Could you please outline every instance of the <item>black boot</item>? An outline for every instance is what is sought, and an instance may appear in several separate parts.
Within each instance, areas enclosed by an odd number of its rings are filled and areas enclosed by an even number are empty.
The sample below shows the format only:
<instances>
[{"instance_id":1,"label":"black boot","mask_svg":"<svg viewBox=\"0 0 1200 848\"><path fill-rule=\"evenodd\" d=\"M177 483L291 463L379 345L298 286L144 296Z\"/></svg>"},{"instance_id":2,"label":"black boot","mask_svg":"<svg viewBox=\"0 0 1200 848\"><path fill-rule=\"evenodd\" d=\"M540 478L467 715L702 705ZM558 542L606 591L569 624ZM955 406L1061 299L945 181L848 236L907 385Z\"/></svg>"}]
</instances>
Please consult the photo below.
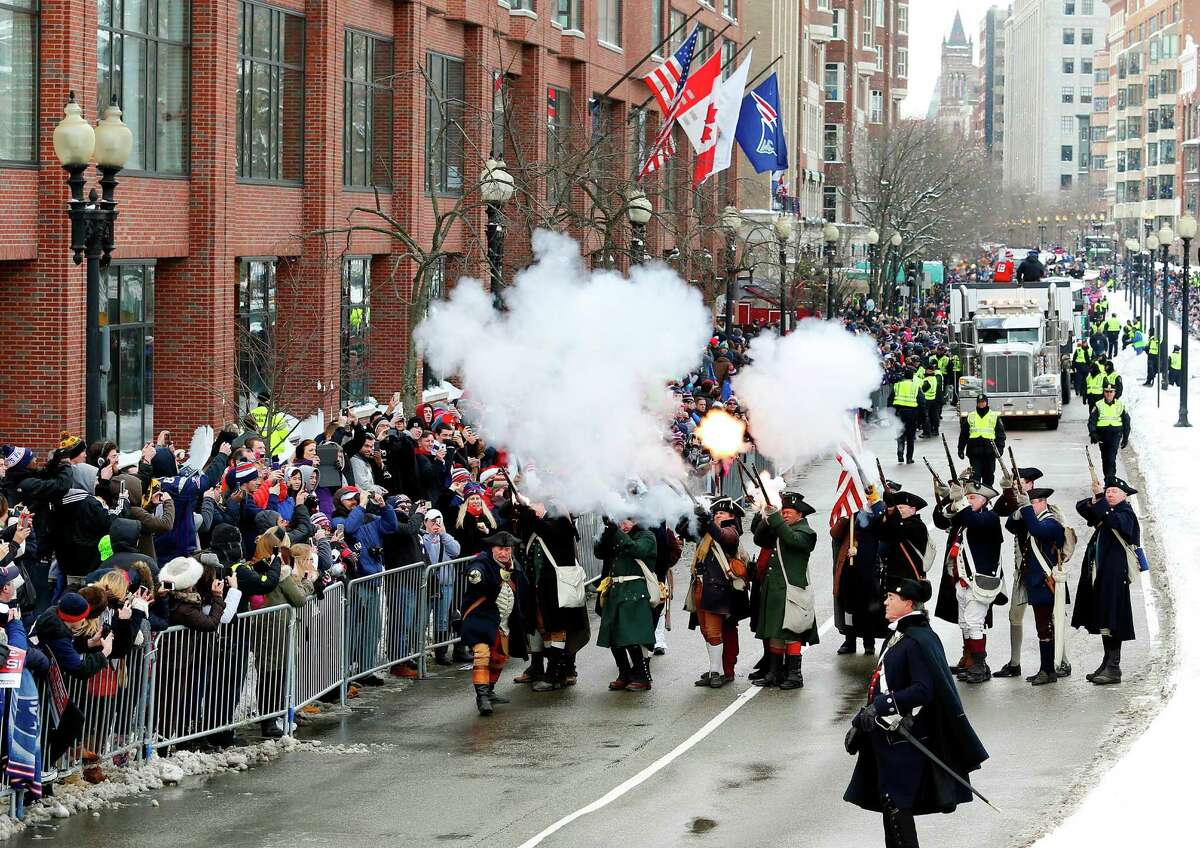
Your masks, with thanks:
<instances>
[{"instance_id":1,"label":"black boot","mask_svg":"<svg viewBox=\"0 0 1200 848\"><path fill-rule=\"evenodd\" d=\"M760 677L751 681L752 685L762 687L772 688L778 686L781 673L783 657L780 653L770 653L768 660L768 665L764 674Z\"/></svg>"},{"instance_id":2,"label":"black boot","mask_svg":"<svg viewBox=\"0 0 1200 848\"><path fill-rule=\"evenodd\" d=\"M446 646L442 646L434 649L434 655L435 663L440 666L448 666L452 664L451 660L447 656L448 652Z\"/></svg>"},{"instance_id":3,"label":"black boot","mask_svg":"<svg viewBox=\"0 0 1200 848\"><path fill-rule=\"evenodd\" d=\"M1034 686L1038 686L1056 682L1057 676L1054 666L1054 642L1040 641L1039 646L1041 664L1039 672L1027 680Z\"/></svg>"},{"instance_id":4,"label":"black boot","mask_svg":"<svg viewBox=\"0 0 1200 848\"><path fill-rule=\"evenodd\" d=\"M507 704L511 703L510 700L505 697L495 694L495 684L493 683L488 685L487 689L489 701L493 704Z\"/></svg>"},{"instance_id":5,"label":"black boot","mask_svg":"<svg viewBox=\"0 0 1200 848\"><path fill-rule=\"evenodd\" d=\"M1121 653L1121 642L1114 640L1113 647L1109 649L1107 662L1103 670L1093 676L1091 682L1096 685L1107 685L1120 683L1122 679L1122 672L1120 667Z\"/></svg>"},{"instance_id":6,"label":"black boot","mask_svg":"<svg viewBox=\"0 0 1200 848\"><path fill-rule=\"evenodd\" d=\"M1097 669L1093 672L1085 675L1085 679L1090 682L1098 675L1102 673L1108 665L1112 642L1110 637L1102 636L1104 649L1102 661Z\"/></svg>"},{"instance_id":7,"label":"black boot","mask_svg":"<svg viewBox=\"0 0 1200 848\"><path fill-rule=\"evenodd\" d=\"M618 674L617 678L609 683L608 688L612 691L619 691L627 689L629 685L631 671L627 653L624 647L614 647L610 649L618 669Z\"/></svg>"},{"instance_id":8,"label":"black boot","mask_svg":"<svg viewBox=\"0 0 1200 848\"><path fill-rule=\"evenodd\" d=\"M452 657L453 662L457 663L472 662L473 656L470 649L460 641L454 644L453 648Z\"/></svg>"},{"instance_id":9,"label":"black boot","mask_svg":"<svg viewBox=\"0 0 1200 848\"><path fill-rule=\"evenodd\" d=\"M477 710L481 716L488 716L492 715L493 711L492 703L489 697L489 687L484 684L475 684L476 702Z\"/></svg>"},{"instance_id":10,"label":"black boot","mask_svg":"<svg viewBox=\"0 0 1200 848\"><path fill-rule=\"evenodd\" d=\"M857 649L856 637L852 632L845 637L843 644L839 647L836 652L839 655L855 654Z\"/></svg>"},{"instance_id":11,"label":"black boot","mask_svg":"<svg viewBox=\"0 0 1200 848\"><path fill-rule=\"evenodd\" d=\"M631 673L627 690L632 691L647 691L651 689L648 666L646 659L642 654L641 646L628 647Z\"/></svg>"},{"instance_id":12,"label":"black boot","mask_svg":"<svg viewBox=\"0 0 1200 848\"><path fill-rule=\"evenodd\" d=\"M874 646L875 642L873 638L863 637L863 649L864 655L874 655L875 651L875 647Z\"/></svg>"},{"instance_id":13,"label":"black boot","mask_svg":"<svg viewBox=\"0 0 1200 848\"><path fill-rule=\"evenodd\" d=\"M964 674L961 679L970 684L980 684L991 679L992 675L990 669L986 663L986 652L973 652L972 658L974 662L969 669Z\"/></svg>"},{"instance_id":14,"label":"black boot","mask_svg":"<svg viewBox=\"0 0 1200 848\"><path fill-rule=\"evenodd\" d=\"M802 673L802 658L800 654L786 656L786 673L779 685L780 690L784 691L802 688L804 684Z\"/></svg>"},{"instance_id":15,"label":"black boot","mask_svg":"<svg viewBox=\"0 0 1200 848\"><path fill-rule=\"evenodd\" d=\"M555 691L564 687L563 679L563 649L548 647L544 651L546 658L546 665L544 675L532 685L531 690L537 692Z\"/></svg>"},{"instance_id":16,"label":"black boot","mask_svg":"<svg viewBox=\"0 0 1200 848\"><path fill-rule=\"evenodd\" d=\"M544 676L545 672L544 665L544 657L542 652L531 652L530 662L527 668L519 675L513 678L513 682L518 684L527 683L532 683L541 680Z\"/></svg>"},{"instance_id":17,"label":"black boot","mask_svg":"<svg viewBox=\"0 0 1200 848\"><path fill-rule=\"evenodd\" d=\"M752 682L756 681L764 677L768 672L771 655L767 644L764 640L763 645L763 654L753 667L753 671L748 675L748 679Z\"/></svg>"}]
</instances>

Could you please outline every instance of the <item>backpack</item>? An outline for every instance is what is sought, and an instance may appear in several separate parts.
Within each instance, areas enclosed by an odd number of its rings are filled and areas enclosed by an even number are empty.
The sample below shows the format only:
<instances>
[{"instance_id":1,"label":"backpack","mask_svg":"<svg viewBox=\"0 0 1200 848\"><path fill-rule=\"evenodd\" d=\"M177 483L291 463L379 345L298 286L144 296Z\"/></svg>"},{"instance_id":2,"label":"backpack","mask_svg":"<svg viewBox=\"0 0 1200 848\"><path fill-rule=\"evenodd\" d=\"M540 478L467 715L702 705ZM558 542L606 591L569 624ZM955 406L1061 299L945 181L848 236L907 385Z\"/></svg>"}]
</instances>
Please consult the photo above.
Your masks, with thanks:
<instances>
[{"instance_id":1,"label":"backpack","mask_svg":"<svg viewBox=\"0 0 1200 848\"><path fill-rule=\"evenodd\" d=\"M1059 564L1061 565L1069 561L1072 557L1077 544L1078 538L1076 531L1068 525L1060 508L1056 506L1051 506L1050 511L1053 516L1064 529L1064 542L1059 551Z\"/></svg>"}]
</instances>

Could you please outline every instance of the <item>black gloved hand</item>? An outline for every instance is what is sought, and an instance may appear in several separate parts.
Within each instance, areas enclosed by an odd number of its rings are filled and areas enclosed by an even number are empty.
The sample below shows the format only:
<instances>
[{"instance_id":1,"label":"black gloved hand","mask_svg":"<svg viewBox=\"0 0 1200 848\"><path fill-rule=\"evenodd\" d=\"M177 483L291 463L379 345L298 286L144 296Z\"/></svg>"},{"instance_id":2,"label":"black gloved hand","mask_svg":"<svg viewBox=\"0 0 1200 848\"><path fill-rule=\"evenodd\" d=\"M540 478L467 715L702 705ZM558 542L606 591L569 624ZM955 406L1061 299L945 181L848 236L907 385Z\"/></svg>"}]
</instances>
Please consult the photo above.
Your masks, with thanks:
<instances>
[{"instance_id":1,"label":"black gloved hand","mask_svg":"<svg viewBox=\"0 0 1200 848\"><path fill-rule=\"evenodd\" d=\"M960 449L958 452L958 456L960 460L965 460L965 451Z\"/></svg>"},{"instance_id":2,"label":"black gloved hand","mask_svg":"<svg viewBox=\"0 0 1200 848\"><path fill-rule=\"evenodd\" d=\"M1101 440L1097 434L1093 434L1089 437L1092 444L1097 444Z\"/></svg>"},{"instance_id":3,"label":"black gloved hand","mask_svg":"<svg viewBox=\"0 0 1200 848\"><path fill-rule=\"evenodd\" d=\"M872 703L860 709L854 720L854 724L863 732L872 732L876 727L877 711Z\"/></svg>"},{"instance_id":4,"label":"black gloved hand","mask_svg":"<svg viewBox=\"0 0 1200 848\"><path fill-rule=\"evenodd\" d=\"M1128 439L1123 439L1120 445L1121 448L1123 449L1128 447Z\"/></svg>"},{"instance_id":5,"label":"black gloved hand","mask_svg":"<svg viewBox=\"0 0 1200 848\"><path fill-rule=\"evenodd\" d=\"M709 522L711 517L708 511L702 506L696 506L694 510L695 516L703 523Z\"/></svg>"}]
</instances>

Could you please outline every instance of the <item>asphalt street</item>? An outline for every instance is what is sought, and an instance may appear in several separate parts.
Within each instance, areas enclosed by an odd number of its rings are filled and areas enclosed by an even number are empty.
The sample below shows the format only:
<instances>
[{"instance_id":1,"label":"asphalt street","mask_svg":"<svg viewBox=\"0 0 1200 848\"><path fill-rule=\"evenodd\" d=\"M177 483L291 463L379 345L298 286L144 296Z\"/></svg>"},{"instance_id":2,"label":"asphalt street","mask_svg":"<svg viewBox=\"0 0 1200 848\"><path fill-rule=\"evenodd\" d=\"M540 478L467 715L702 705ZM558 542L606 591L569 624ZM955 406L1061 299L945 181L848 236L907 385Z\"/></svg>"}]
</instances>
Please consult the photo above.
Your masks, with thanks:
<instances>
[{"instance_id":1,"label":"asphalt street","mask_svg":"<svg viewBox=\"0 0 1200 848\"><path fill-rule=\"evenodd\" d=\"M706 665L702 641L678 608L667 654L653 663L654 687L650 693L609 693L605 684L615 674L609 653L591 646L579 656L580 684L562 693L537 694L508 682L523 666L514 660L498 687L514 701L484 721L476 716L468 675L458 668L418 683L369 691L346 716L302 729L301 739L388 744L354 756L300 750L247 773L194 780L156 794L160 807L138 798L116 813L80 817L12 839L18 846L46 840L149 848L208 845L228 848L321 845L486 845L490 848L733 845L755 848L883 845L879 818L840 800L854 764L841 747L848 720L863 702L873 657L835 655L839 634L829 629L804 658L805 689L793 692L755 691L745 678L760 649L744 628L737 684L715 691L691 685ZM952 815L917 819L924 845L1022 845L1060 805L1110 726L1141 692L1150 646L1141 587L1135 587L1134 611L1139 640L1125 648L1123 685L1096 688L1082 678L1100 662L1100 640L1072 630L1068 642L1075 674L1055 685L1033 688L1021 679L997 679L981 686L959 685L967 713L992 756L972 780L1004 813L974 801ZM1037 465L1082 539L1070 571L1074 589L1087 535L1072 506L1089 492L1083 406L1071 403L1059 431L1010 427L1009 440L1021 465ZM831 552L826 528L837 466L829 459L802 471L796 485L819 511L812 519L822 537L813 560L820 623L831 618ZM931 483L921 455L946 474L940 440L918 440L917 464L896 466L894 443L883 430L867 429L868 445L879 454L889 477L928 497ZM1006 608L991 631L989 661L995 670L1009 657ZM1026 621L1023 662L1028 674L1036 670L1037 645L1030 611ZM958 628L941 621L937 626L952 662L962 646ZM953 445L958 426L949 409L944 424Z\"/></svg>"}]
</instances>

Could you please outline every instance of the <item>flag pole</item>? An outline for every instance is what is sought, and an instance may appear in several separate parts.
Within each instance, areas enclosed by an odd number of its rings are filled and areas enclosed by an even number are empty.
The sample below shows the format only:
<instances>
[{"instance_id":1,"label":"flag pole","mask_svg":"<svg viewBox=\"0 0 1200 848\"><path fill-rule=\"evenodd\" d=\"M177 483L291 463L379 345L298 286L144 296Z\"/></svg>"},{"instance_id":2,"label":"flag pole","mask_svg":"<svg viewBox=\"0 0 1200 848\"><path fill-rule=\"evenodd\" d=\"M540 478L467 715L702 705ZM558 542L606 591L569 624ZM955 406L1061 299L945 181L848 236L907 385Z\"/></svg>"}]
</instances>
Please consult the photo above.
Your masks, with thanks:
<instances>
[{"instance_id":1,"label":"flag pole","mask_svg":"<svg viewBox=\"0 0 1200 848\"><path fill-rule=\"evenodd\" d=\"M744 43L726 63L722 65L721 72L723 72L735 64L737 59L745 49L749 47L756 39L759 33L757 33ZM655 98L652 95L630 110L630 116L629 120L632 120L633 115L642 110Z\"/></svg>"},{"instance_id":2,"label":"flag pole","mask_svg":"<svg viewBox=\"0 0 1200 848\"><path fill-rule=\"evenodd\" d=\"M779 62L783 58L783 54L781 54L765 67L752 79L747 82L746 89L749 90L762 76Z\"/></svg>"},{"instance_id":3,"label":"flag pole","mask_svg":"<svg viewBox=\"0 0 1200 848\"><path fill-rule=\"evenodd\" d=\"M659 50L673 38L676 34L682 30L700 13L701 9L697 8L684 21L668 34L644 56L636 63L631 65L629 69L598 98L593 96L592 100L602 100L608 98L619 86L633 75L640 67L644 63L657 54ZM733 24L726 24L726 29Z\"/></svg>"}]
</instances>

